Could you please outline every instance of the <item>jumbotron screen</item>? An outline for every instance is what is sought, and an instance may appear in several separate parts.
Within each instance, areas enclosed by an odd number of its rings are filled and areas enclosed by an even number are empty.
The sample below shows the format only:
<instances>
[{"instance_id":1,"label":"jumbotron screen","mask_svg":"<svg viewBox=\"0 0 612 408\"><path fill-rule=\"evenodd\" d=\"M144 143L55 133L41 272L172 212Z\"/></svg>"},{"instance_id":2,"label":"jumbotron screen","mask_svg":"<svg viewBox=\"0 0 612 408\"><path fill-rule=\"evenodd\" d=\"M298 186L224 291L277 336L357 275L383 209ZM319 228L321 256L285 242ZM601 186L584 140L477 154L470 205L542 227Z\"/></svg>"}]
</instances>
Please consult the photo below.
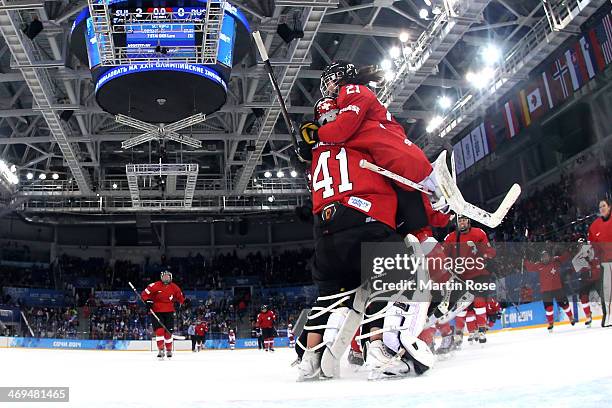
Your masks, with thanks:
<instances>
[{"instance_id":1,"label":"jumbotron screen","mask_svg":"<svg viewBox=\"0 0 612 408\"><path fill-rule=\"evenodd\" d=\"M127 58L146 58L156 53L161 48L166 56L172 57L187 58L195 56L195 46L201 42L194 31L194 24L189 22L181 23L167 23L163 21L186 19L200 19L204 17L206 11L204 7L165 7L160 8L149 8L145 10L141 8L125 9L113 9L113 25L125 22L128 17L135 22L126 25L125 43L128 50ZM233 63L233 51L236 32L236 16L226 11L219 39L217 59L220 64L231 67ZM85 34L89 57L89 65L92 69L101 63L91 18L88 16ZM142 23L136 21L140 18L144 19ZM151 22L150 15L154 15Z\"/></svg>"}]
</instances>

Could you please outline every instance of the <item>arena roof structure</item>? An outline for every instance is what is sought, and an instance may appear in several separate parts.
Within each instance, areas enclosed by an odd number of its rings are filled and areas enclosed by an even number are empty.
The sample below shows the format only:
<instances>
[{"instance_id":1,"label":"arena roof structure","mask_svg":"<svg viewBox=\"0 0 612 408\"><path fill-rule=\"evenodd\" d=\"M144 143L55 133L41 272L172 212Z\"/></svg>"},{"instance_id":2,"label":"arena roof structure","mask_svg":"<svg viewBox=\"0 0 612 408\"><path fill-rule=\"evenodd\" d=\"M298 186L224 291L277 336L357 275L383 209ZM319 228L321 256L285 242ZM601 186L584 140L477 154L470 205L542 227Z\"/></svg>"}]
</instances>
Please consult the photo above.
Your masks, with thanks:
<instances>
[{"instance_id":1,"label":"arena roof structure","mask_svg":"<svg viewBox=\"0 0 612 408\"><path fill-rule=\"evenodd\" d=\"M291 139L260 58L253 49L233 68L227 88L227 100L220 110L179 131L184 137L200 142L188 146L169 139L162 143L152 140L127 147L121 143L143 133L102 110L96 101L90 70L75 58L70 49L69 35L76 15L89 6L88 1L0 0L0 157L9 169L13 164L19 181L1 201L7 209L35 213L94 213L167 211L196 213L282 211L305 205L309 194L301 170L293 167ZM319 98L319 77L322 68L332 60L345 59L359 65L380 64L388 70L386 84L376 92L415 141L432 156L449 144L485 108L494 103L571 36L607 0L303 0L237 0L231 2L247 16L250 27L261 31L290 114L296 123L312 114L313 103ZM42 22L43 29L31 38L25 33L34 20ZM164 168L173 165L189 168L182 173ZM291 37L279 35L281 25Z\"/></svg>"}]
</instances>

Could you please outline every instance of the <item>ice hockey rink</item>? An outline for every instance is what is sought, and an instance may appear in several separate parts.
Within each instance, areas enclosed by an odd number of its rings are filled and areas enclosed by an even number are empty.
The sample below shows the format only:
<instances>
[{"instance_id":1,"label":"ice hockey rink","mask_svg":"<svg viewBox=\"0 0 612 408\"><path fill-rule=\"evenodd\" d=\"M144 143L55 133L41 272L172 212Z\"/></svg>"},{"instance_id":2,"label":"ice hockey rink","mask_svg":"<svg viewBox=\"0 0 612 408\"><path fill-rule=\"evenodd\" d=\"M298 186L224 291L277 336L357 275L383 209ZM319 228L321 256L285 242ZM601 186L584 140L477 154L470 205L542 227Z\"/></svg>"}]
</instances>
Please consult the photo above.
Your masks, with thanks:
<instances>
[{"instance_id":1,"label":"ice hockey rink","mask_svg":"<svg viewBox=\"0 0 612 408\"><path fill-rule=\"evenodd\" d=\"M367 381L365 372L355 370L345 362L342 379L307 383L296 383L296 371L290 365L295 353L290 349L279 349L274 353L253 350L180 352L170 361L157 361L151 352L11 349L0 349L2 364L0 384L4 386L70 386L70 404L53 403L48 406L93 407L300 407L380 406L390 407L612 407L612 354L608 352L612 343L612 329L599 328L597 320L594 327L587 329L580 323L573 327L567 325L556 327L552 335L542 328L491 333L486 346L464 344L462 349L438 363L436 367L424 376L380 381ZM19 407L49 405L20 403Z\"/></svg>"}]
</instances>

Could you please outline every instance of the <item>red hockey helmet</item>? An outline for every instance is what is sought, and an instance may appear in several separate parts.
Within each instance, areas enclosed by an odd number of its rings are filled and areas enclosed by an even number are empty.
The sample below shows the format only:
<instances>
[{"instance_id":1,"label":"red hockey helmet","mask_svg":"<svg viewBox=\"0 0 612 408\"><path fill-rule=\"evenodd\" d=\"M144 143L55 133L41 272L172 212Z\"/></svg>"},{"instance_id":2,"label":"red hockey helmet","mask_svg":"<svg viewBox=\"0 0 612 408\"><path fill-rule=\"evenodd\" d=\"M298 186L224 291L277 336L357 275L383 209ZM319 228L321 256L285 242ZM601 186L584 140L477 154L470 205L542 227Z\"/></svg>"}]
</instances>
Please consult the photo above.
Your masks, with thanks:
<instances>
[{"instance_id":1,"label":"red hockey helmet","mask_svg":"<svg viewBox=\"0 0 612 408\"><path fill-rule=\"evenodd\" d=\"M329 122L331 122L335 120L339 112L339 109L335 99L330 97L323 97L317 101L314 107L314 116L315 120L318 124L322 126Z\"/></svg>"}]
</instances>

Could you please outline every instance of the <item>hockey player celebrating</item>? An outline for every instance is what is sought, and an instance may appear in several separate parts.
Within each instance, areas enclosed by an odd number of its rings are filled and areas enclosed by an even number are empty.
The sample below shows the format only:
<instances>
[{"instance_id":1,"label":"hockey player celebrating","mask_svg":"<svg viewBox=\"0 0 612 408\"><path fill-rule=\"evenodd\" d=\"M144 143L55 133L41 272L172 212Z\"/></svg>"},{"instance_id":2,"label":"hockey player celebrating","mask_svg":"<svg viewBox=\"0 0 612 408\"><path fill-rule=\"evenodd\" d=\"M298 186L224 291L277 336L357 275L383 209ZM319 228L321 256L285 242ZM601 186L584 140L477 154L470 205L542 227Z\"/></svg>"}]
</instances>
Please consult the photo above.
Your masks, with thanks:
<instances>
[{"instance_id":1,"label":"hockey player celebrating","mask_svg":"<svg viewBox=\"0 0 612 408\"><path fill-rule=\"evenodd\" d=\"M539 262L533 262L523 259L524 269L531 272L538 272L542 297L546 313L546 317L548 322L548 331L552 332L554 325L554 318L553 301L556 299L559 306L566 314L572 325L574 325L575 321L568 301L564 290L562 278L560 274L562 264L570 258L568 254L552 257L546 249L541 252L541 257Z\"/></svg>"},{"instance_id":2,"label":"hockey player celebrating","mask_svg":"<svg viewBox=\"0 0 612 408\"><path fill-rule=\"evenodd\" d=\"M322 77L322 89L324 97L315 108L316 122L306 122L299 128L302 139L300 153L302 157L312 161L313 212L315 216L315 263L312 277L319 289L319 296L306 324L306 349L299 365L300 380L337 376L338 361L348 346L361 321L368 293L361 285L360 253L362 242L404 242L396 230L397 195L389 182L383 177L359 166L362 159L384 165L413 180L425 180L431 174L432 168L424 153L406 139L401 126L394 121L366 84L380 79L379 73L369 69L358 71L353 64L338 61L325 68ZM362 333L379 333L370 337L366 355L374 356L373 350L385 351L380 332L383 315L380 319L371 321L367 327L362 327ZM338 106L335 120L326 118L324 113ZM415 338L406 345L412 350L419 340ZM396 160L388 161L391 156Z\"/></svg>"},{"instance_id":3,"label":"hockey player celebrating","mask_svg":"<svg viewBox=\"0 0 612 408\"><path fill-rule=\"evenodd\" d=\"M467 260L482 257L484 261L491 259L496 255L496 251L490 244L487 235L482 229L471 226L470 219L458 214L457 219L458 230L448 234L444 241L447 252L454 258L463 258L466 265L468 264ZM479 343L485 343L487 326L486 304L487 290L476 294L471 309L458 314L456 320L456 339L460 343L463 333L463 329L465 322L470 333L470 339L474 340L477 335ZM491 278L489 271L480 262L470 262L473 266L467 267L460 274L463 281L470 280L480 283L488 283ZM460 273L459 269L455 267L455 272Z\"/></svg>"},{"instance_id":4,"label":"hockey player celebrating","mask_svg":"<svg viewBox=\"0 0 612 408\"><path fill-rule=\"evenodd\" d=\"M264 347L265 351L274 351L274 335L275 337L274 325L276 318L276 316L272 310L269 310L267 305L262 305L261 310L257 317L256 327L262 329L262 335L264 343Z\"/></svg>"},{"instance_id":5,"label":"hockey player celebrating","mask_svg":"<svg viewBox=\"0 0 612 408\"><path fill-rule=\"evenodd\" d=\"M608 327L612 326L612 232L611 209L611 203L610 199L603 199L599 201L599 211L600 217L589 227L588 236L588 240L593 246L595 253L601 264L601 274L602 306L603 312L602 323L602 327Z\"/></svg>"},{"instance_id":6,"label":"hockey player celebrating","mask_svg":"<svg viewBox=\"0 0 612 408\"><path fill-rule=\"evenodd\" d=\"M228 335L228 343L231 350L234 350L235 348L236 341L236 337L233 329L230 329Z\"/></svg>"},{"instance_id":7,"label":"hockey player celebrating","mask_svg":"<svg viewBox=\"0 0 612 408\"><path fill-rule=\"evenodd\" d=\"M142 298L150 309L156 314L163 325L160 325L157 319L153 319L153 325L158 351L157 357L161 359L165 356L171 359L173 346L173 336L172 332L174 327L175 302L181 305L185 302L185 298L179 286L172 282L172 273L167 270L161 272L159 281L154 282L147 286L141 294Z\"/></svg>"}]
</instances>

